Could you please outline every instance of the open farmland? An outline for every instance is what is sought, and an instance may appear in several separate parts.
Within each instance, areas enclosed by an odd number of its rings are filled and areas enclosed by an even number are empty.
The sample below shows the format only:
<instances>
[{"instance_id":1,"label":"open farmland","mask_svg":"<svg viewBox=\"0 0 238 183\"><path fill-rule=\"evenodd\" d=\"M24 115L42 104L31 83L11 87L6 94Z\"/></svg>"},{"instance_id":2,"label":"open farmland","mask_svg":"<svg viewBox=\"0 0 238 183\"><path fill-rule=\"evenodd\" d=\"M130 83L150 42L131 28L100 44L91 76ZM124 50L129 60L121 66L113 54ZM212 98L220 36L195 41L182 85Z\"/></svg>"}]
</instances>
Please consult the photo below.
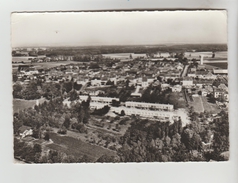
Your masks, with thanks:
<instances>
[{"instance_id":1,"label":"open farmland","mask_svg":"<svg viewBox=\"0 0 238 183\"><path fill-rule=\"evenodd\" d=\"M108 149L105 149L101 147L94 145L89 144L82 141L78 139L72 138L73 137L59 135L55 133L50 133L50 137L51 139L54 143L46 145L47 147L51 149L60 151L65 153L68 155L72 155L76 157L80 157L84 155L86 155L92 160L90 161L95 161L100 157L105 154L111 156L115 155L115 152L112 151Z\"/></svg>"},{"instance_id":2,"label":"open farmland","mask_svg":"<svg viewBox=\"0 0 238 183\"><path fill-rule=\"evenodd\" d=\"M37 69L44 68L49 68L56 67L62 65L75 64L80 62L72 61L59 61L57 62L48 62L36 63L32 63L31 65L36 67Z\"/></svg>"},{"instance_id":3,"label":"open farmland","mask_svg":"<svg viewBox=\"0 0 238 183\"><path fill-rule=\"evenodd\" d=\"M208 58L212 58L212 56L213 52L205 51L207 52L185 52L185 57L189 58L190 59L194 58L196 59L200 59L200 55L204 55L205 59ZM227 51L218 51L220 52L215 52L215 58L219 58L217 59L223 58L227 58Z\"/></svg>"},{"instance_id":4,"label":"open farmland","mask_svg":"<svg viewBox=\"0 0 238 183\"><path fill-rule=\"evenodd\" d=\"M35 105L36 105L36 100L31 100L17 99L13 99L13 111L14 113L19 111L25 109L32 107ZM39 103L42 103L47 100L43 98L41 98L40 100L39 98Z\"/></svg>"},{"instance_id":5,"label":"open farmland","mask_svg":"<svg viewBox=\"0 0 238 183\"><path fill-rule=\"evenodd\" d=\"M216 67L223 69L227 69L228 67L228 63L226 62L222 62L218 63L219 62L215 63L206 63L204 64Z\"/></svg>"},{"instance_id":6,"label":"open farmland","mask_svg":"<svg viewBox=\"0 0 238 183\"><path fill-rule=\"evenodd\" d=\"M129 59L131 54L132 58L142 57L146 57L146 54L140 53L142 54L128 53L113 53L109 54L101 54L105 57L107 57L121 59Z\"/></svg>"},{"instance_id":7,"label":"open farmland","mask_svg":"<svg viewBox=\"0 0 238 183\"><path fill-rule=\"evenodd\" d=\"M16 63L21 62L29 63L32 61L28 59L32 58L36 58L34 57L12 57L12 62L18 62Z\"/></svg>"}]
</instances>

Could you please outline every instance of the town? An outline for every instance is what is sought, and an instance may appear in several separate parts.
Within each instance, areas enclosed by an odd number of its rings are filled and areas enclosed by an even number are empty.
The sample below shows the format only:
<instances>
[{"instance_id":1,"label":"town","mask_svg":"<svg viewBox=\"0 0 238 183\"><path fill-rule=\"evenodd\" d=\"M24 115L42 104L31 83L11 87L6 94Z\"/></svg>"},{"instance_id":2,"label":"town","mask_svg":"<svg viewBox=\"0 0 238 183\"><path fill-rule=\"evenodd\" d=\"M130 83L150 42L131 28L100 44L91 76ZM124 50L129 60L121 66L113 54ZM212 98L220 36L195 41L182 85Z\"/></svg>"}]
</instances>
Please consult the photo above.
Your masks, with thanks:
<instances>
[{"instance_id":1,"label":"town","mask_svg":"<svg viewBox=\"0 0 238 183\"><path fill-rule=\"evenodd\" d=\"M223 161L228 159L229 149L229 133L228 112L229 102L228 83L227 50L226 45L192 45L185 46L178 45L169 47L159 46L150 47L136 46L120 47L114 46L97 48L93 47L81 48L16 48L12 50L13 81L14 139L14 157L24 162L33 163L113 162L152 162L157 161L161 162L174 161Z\"/></svg>"}]
</instances>

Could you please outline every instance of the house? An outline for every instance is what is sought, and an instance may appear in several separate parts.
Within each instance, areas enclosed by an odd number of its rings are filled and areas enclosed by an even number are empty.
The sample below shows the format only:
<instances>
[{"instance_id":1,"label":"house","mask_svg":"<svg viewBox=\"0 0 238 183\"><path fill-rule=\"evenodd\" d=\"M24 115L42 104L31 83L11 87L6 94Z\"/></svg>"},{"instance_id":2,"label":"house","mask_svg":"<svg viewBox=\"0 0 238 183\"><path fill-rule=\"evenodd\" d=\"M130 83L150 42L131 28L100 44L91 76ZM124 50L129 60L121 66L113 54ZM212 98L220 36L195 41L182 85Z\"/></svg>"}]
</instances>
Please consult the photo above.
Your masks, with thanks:
<instances>
[{"instance_id":1,"label":"house","mask_svg":"<svg viewBox=\"0 0 238 183\"><path fill-rule=\"evenodd\" d=\"M205 79L214 79L212 80L216 79L216 76L214 75L210 72L207 73L207 74L202 77Z\"/></svg>"},{"instance_id":2,"label":"house","mask_svg":"<svg viewBox=\"0 0 238 183\"><path fill-rule=\"evenodd\" d=\"M214 88L214 98L216 98L223 97L224 99L224 100L228 101L229 100L229 96L228 92L218 88Z\"/></svg>"},{"instance_id":3,"label":"house","mask_svg":"<svg viewBox=\"0 0 238 183\"><path fill-rule=\"evenodd\" d=\"M176 85L172 87L171 86L172 92L181 92L182 88L182 86L180 85Z\"/></svg>"},{"instance_id":4,"label":"house","mask_svg":"<svg viewBox=\"0 0 238 183\"><path fill-rule=\"evenodd\" d=\"M196 72L196 67L192 67L191 70L191 72Z\"/></svg>"},{"instance_id":5,"label":"house","mask_svg":"<svg viewBox=\"0 0 238 183\"><path fill-rule=\"evenodd\" d=\"M170 86L170 85L166 83L162 83L164 84L161 84L161 88L162 90L163 91L169 88Z\"/></svg>"},{"instance_id":6,"label":"house","mask_svg":"<svg viewBox=\"0 0 238 183\"><path fill-rule=\"evenodd\" d=\"M142 80L142 87L145 88L149 86L148 79L145 77L143 77Z\"/></svg>"},{"instance_id":7,"label":"house","mask_svg":"<svg viewBox=\"0 0 238 183\"><path fill-rule=\"evenodd\" d=\"M184 77L182 81L182 86L189 87L187 86L192 86L193 84L193 79L190 77Z\"/></svg>"},{"instance_id":8,"label":"house","mask_svg":"<svg viewBox=\"0 0 238 183\"><path fill-rule=\"evenodd\" d=\"M113 81L115 86L117 83L117 78L115 77L109 78L109 79L112 83Z\"/></svg>"},{"instance_id":9,"label":"house","mask_svg":"<svg viewBox=\"0 0 238 183\"><path fill-rule=\"evenodd\" d=\"M148 77L147 80L149 84L153 83L155 79L152 77Z\"/></svg>"},{"instance_id":10,"label":"house","mask_svg":"<svg viewBox=\"0 0 238 183\"><path fill-rule=\"evenodd\" d=\"M204 79L204 77L210 72L206 70L197 70L196 73L196 77L203 79Z\"/></svg>"},{"instance_id":11,"label":"house","mask_svg":"<svg viewBox=\"0 0 238 183\"><path fill-rule=\"evenodd\" d=\"M91 80L91 85L94 86L101 86L101 81L102 83L101 79L95 79L97 78Z\"/></svg>"},{"instance_id":12,"label":"house","mask_svg":"<svg viewBox=\"0 0 238 183\"><path fill-rule=\"evenodd\" d=\"M206 89L202 89L201 92L202 97L203 96L207 96L208 94L208 93Z\"/></svg>"},{"instance_id":13,"label":"house","mask_svg":"<svg viewBox=\"0 0 238 183\"><path fill-rule=\"evenodd\" d=\"M106 85L106 84L108 80L108 78L104 76L102 77L101 78L101 85Z\"/></svg>"},{"instance_id":14,"label":"house","mask_svg":"<svg viewBox=\"0 0 238 183\"><path fill-rule=\"evenodd\" d=\"M24 137L33 135L33 130L29 127L23 126L19 128L19 134L21 138L25 138Z\"/></svg>"},{"instance_id":15,"label":"house","mask_svg":"<svg viewBox=\"0 0 238 183\"><path fill-rule=\"evenodd\" d=\"M195 78L196 76L196 72L195 71L191 71L188 73L187 74L188 77L192 77Z\"/></svg>"},{"instance_id":16,"label":"house","mask_svg":"<svg viewBox=\"0 0 238 183\"><path fill-rule=\"evenodd\" d=\"M174 68L176 68L176 70L182 71L183 70L183 66L182 65L178 65Z\"/></svg>"},{"instance_id":17,"label":"house","mask_svg":"<svg viewBox=\"0 0 238 183\"><path fill-rule=\"evenodd\" d=\"M213 74L215 74L224 75L225 73L225 75L228 74L228 70L226 69L213 69Z\"/></svg>"},{"instance_id":18,"label":"house","mask_svg":"<svg viewBox=\"0 0 238 183\"><path fill-rule=\"evenodd\" d=\"M205 88L208 94L211 94L213 91L213 87L209 85L206 85Z\"/></svg>"},{"instance_id":19,"label":"house","mask_svg":"<svg viewBox=\"0 0 238 183\"><path fill-rule=\"evenodd\" d=\"M224 84L223 83L219 85L218 88L224 91L227 91L228 93L228 87Z\"/></svg>"}]
</instances>

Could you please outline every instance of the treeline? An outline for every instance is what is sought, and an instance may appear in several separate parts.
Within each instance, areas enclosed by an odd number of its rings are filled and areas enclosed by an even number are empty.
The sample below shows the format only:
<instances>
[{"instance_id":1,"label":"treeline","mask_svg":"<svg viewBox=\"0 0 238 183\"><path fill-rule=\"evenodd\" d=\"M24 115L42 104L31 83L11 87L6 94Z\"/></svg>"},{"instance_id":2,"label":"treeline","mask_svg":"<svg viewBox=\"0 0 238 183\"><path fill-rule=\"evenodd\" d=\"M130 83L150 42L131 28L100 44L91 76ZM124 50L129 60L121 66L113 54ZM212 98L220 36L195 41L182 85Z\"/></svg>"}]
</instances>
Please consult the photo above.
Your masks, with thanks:
<instances>
[{"instance_id":1,"label":"treeline","mask_svg":"<svg viewBox=\"0 0 238 183\"><path fill-rule=\"evenodd\" d=\"M65 92L67 94L66 97L70 97L72 102L72 100L76 100L77 96L75 95L77 95L76 91L78 91L81 89L82 85L72 81L57 83L43 83L42 81L38 80L36 81L30 81L28 85L14 84L13 87L13 98L16 98L28 100L33 100L38 99L42 97L44 97L49 100L57 97L61 97Z\"/></svg>"},{"instance_id":2,"label":"treeline","mask_svg":"<svg viewBox=\"0 0 238 183\"><path fill-rule=\"evenodd\" d=\"M32 82L28 85L23 87L23 86L19 84L15 84L13 87L13 98L16 98L28 100L32 100L41 98L41 94L38 92L37 83L33 82Z\"/></svg>"},{"instance_id":3,"label":"treeline","mask_svg":"<svg viewBox=\"0 0 238 183\"><path fill-rule=\"evenodd\" d=\"M65 129L75 129L81 132L85 132L84 126L83 124L87 123L90 117L89 106L89 101L82 102L82 104L76 103L77 104L72 103L71 107L69 108L63 104L63 98L58 98L50 101L49 102L45 102L34 107L34 109L30 108L26 109L14 114L14 120L13 125L15 134L19 134L18 129L23 125L31 127L36 134L42 133L43 127L47 126L51 127L55 127L60 129L59 134ZM41 138L38 134L37 138Z\"/></svg>"},{"instance_id":4,"label":"treeline","mask_svg":"<svg viewBox=\"0 0 238 183\"><path fill-rule=\"evenodd\" d=\"M96 46L74 47L61 47L48 49L37 54L40 55L44 54L48 57L52 57L60 55L69 56L73 56L77 57L79 55L88 55L92 56L97 55L115 53L145 53L149 55L154 54L160 52L167 52L171 53L190 51L195 50L200 52L201 51L227 51L227 45L225 44L185 44L181 45L154 45L148 46L138 45L130 46L126 45L120 46ZM16 55L15 51L13 51L13 55Z\"/></svg>"}]
</instances>

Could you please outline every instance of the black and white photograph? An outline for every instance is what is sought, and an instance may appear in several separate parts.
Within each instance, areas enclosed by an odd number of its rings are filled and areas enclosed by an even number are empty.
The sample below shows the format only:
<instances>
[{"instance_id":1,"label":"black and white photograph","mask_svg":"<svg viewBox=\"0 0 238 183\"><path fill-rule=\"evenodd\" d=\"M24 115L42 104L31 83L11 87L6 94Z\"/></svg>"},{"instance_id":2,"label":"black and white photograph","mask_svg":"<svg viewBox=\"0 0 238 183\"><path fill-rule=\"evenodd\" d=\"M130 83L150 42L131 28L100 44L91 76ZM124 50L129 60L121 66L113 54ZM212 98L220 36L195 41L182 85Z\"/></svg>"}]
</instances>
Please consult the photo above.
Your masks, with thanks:
<instances>
[{"instance_id":1,"label":"black and white photograph","mask_svg":"<svg viewBox=\"0 0 238 183\"><path fill-rule=\"evenodd\" d=\"M13 134L14 164L92 163L187 162L213 162L228 161L230 156L229 127L228 52L227 10L165 10L163 11L130 11L86 12L16 12L11 14L11 35L13 119Z\"/></svg>"}]
</instances>

